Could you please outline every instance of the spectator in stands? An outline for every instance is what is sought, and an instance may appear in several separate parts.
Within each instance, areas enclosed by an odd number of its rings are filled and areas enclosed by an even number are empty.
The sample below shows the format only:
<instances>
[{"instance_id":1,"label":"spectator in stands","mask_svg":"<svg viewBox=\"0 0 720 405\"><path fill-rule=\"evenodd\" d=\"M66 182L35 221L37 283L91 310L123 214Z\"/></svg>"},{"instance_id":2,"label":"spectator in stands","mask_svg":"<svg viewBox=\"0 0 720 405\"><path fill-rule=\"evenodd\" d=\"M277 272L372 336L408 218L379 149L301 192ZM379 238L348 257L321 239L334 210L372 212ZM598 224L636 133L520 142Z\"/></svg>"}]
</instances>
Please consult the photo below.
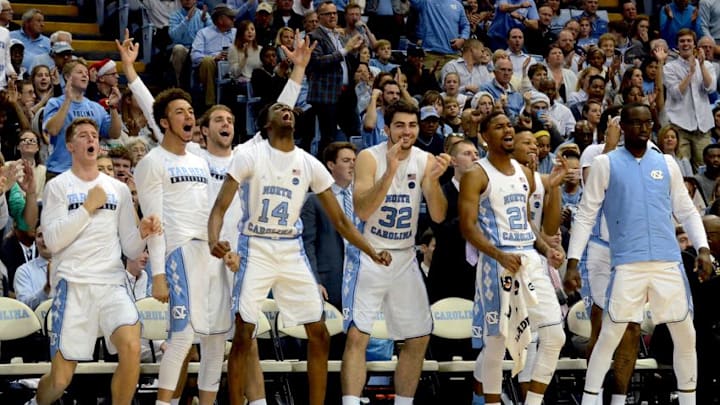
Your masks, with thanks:
<instances>
[{"instance_id":1,"label":"spectator in stands","mask_svg":"<svg viewBox=\"0 0 720 405\"><path fill-rule=\"evenodd\" d=\"M548 67L548 72L549 76L557 86L555 94L563 103L566 103L571 93L574 92L577 86L577 76L573 71L565 67L565 61L562 49L557 44L549 46L546 56L546 63Z\"/></svg>"},{"instance_id":2,"label":"spectator in stands","mask_svg":"<svg viewBox=\"0 0 720 405\"><path fill-rule=\"evenodd\" d=\"M410 0L411 6L417 11L422 22L419 28L418 37L422 42L422 46L427 54L424 62L426 67L432 69L438 61L440 70L448 62L456 57L457 53L462 49L464 42L470 35L470 25L461 3L456 0Z\"/></svg>"},{"instance_id":3,"label":"spectator in stands","mask_svg":"<svg viewBox=\"0 0 720 405\"><path fill-rule=\"evenodd\" d=\"M345 12L345 24L342 37L341 37L344 43L349 39L358 34L363 37L364 44L372 49L377 49L378 45L378 40L373 33L361 19L362 13L361 7L358 3L352 2L347 5ZM384 39L388 42L388 50L392 49L391 44L387 38Z\"/></svg>"},{"instance_id":4,"label":"spectator in stands","mask_svg":"<svg viewBox=\"0 0 720 405\"><path fill-rule=\"evenodd\" d=\"M713 109L714 126L711 130L710 134L712 143L716 143L720 142L720 105L716 105Z\"/></svg>"},{"instance_id":5,"label":"spectator in stands","mask_svg":"<svg viewBox=\"0 0 720 405\"><path fill-rule=\"evenodd\" d=\"M251 78L251 83L253 90L253 95L261 97L261 104L258 111L264 107L270 105L275 102L286 82L286 79L276 74L277 58L277 52L276 48L267 46L260 50L260 59L262 66L253 70Z\"/></svg>"},{"instance_id":6,"label":"spectator in stands","mask_svg":"<svg viewBox=\"0 0 720 405\"><path fill-rule=\"evenodd\" d=\"M592 25L589 17L581 17L578 22L580 29L577 39L577 46L582 48L586 50L591 46L597 45L598 38L592 37Z\"/></svg>"},{"instance_id":7,"label":"spectator in stands","mask_svg":"<svg viewBox=\"0 0 720 405\"><path fill-rule=\"evenodd\" d=\"M405 28L405 18L408 14L410 8L408 3L396 0L371 0L366 2L365 13L368 17L368 24L377 38L386 39L390 41L394 49L398 49L400 35L403 35Z\"/></svg>"},{"instance_id":8,"label":"spectator in stands","mask_svg":"<svg viewBox=\"0 0 720 405\"><path fill-rule=\"evenodd\" d=\"M338 18L337 6L329 1L325 1L317 8L320 24L316 30L310 33L311 41L317 41L317 45L313 52L313 56L308 67L308 76L309 90L308 101L313 107L313 114L318 120L321 139L317 150L323 150L330 143L338 139L337 128L339 124L346 137L359 135L359 121L354 108L354 88L350 85L352 65L357 53L364 42L360 35L351 38L343 45L336 30ZM309 146L309 139L303 143Z\"/></svg>"},{"instance_id":9,"label":"spectator in stands","mask_svg":"<svg viewBox=\"0 0 720 405\"><path fill-rule=\"evenodd\" d=\"M285 61L287 58L282 49L283 45L292 51L294 42L295 31L288 27L283 27L278 30L273 46L275 47L277 59L281 62Z\"/></svg>"},{"instance_id":10,"label":"spectator in stands","mask_svg":"<svg viewBox=\"0 0 720 405\"><path fill-rule=\"evenodd\" d=\"M318 27L319 23L318 15L316 11L309 11L304 15L303 22L303 30L301 33L301 38L304 38L307 33L314 31Z\"/></svg>"},{"instance_id":11,"label":"spectator in stands","mask_svg":"<svg viewBox=\"0 0 720 405\"><path fill-rule=\"evenodd\" d=\"M553 14L552 19L550 26L551 32L557 35L563 30L565 23L570 19L569 13L565 13L561 8L561 0L547 0L544 4L551 8Z\"/></svg>"},{"instance_id":12,"label":"spectator in stands","mask_svg":"<svg viewBox=\"0 0 720 405\"><path fill-rule=\"evenodd\" d=\"M697 173L694 177L700 185L700 190L706 202L708 202L714 190L717 179L720 178L720 144L709 144L704 148L703 153L704 170ZM680 151L682 154L682 147Z\"/></svg>"},{"instance_id":13,"label":"spectator in stands","mask_svg":"<svg viewBox=\"0 0 720 405\"><path fill-rule=\"evenodd\" d=\"M6 28L9 32L10 31L20 30L20 25L19 25L13 21L13 11L12 6L9 1L5 0L0 0L0 27Z\"/></svg>"},{"instance_id":14,"label":"spectator in stands","mask_svg":"<svg viewBox=\"0 0 720 405\"><path fill-rule=\"evenodd\" d=\"M158 142L151 128L138 103L137 99L129 89L123 90L120 112L123 124L123 140L140 138L148 145L156 146Z\"/></svg>"},{"instance_id":15,"label":"spectator in stands","mask_svg":"<svg viewBox=\"0 0 720 405\"><path fill-rule=\"evenodd\" d=\"M537 143L538 157L537 172L541 174L550 174L554 166L556 157L555 154L551 152L552 148L551 149L550 135L548 131L542 130L535 133L534 134Z\"/></svg>"},{"instance_id":16,"label":"spectator in stands","mask_svg":"<svg viewBox=\"0 0 720 405\"><path fill-rule=\"evenodd\" d=\"M168 33L173 45L170 58L170 62L174 70L177 86L181 87L181 78L183 75L192 43L200 30L211 25L212 21L208 18L207 5L201 10L197 8L197 0L180 0L181 7L174 12L169 18ZM189 86L189 81L185 82L183 81L183 85Z\"/></svg>"},{"instance_id":17,"label":"spectator in stands","mask_svg":"<svg viewBox=\"0 0 720 405\"><path fill-rule=\"evenodd\" d=\"M698 47L703 49L707 61L711 63L714 73L715 71L716 80L720 79L720 61L719 63L715 56L716 42L712 37L708 36L704 36L698 40ZM715 104L715 103L718 98L717 90L710 93L709 97L711 104Z\"/></svg>"},{"instance_id":18,"label":"spectator in stands","mask_svg":"<svg viewBox=\"0 0 720 405\"><path fill-rule=\"evenodd\" d=\"M546 95L550 101L549 112L552 121L555 125L563 138L568 138L574 129L576 120L570 109L560 102L558 102L557 94L558 94L554 80L551 77L540 82L538 90Z\"/></svg>"},{"instance_id":19,"label":"spectator in stands","mask_svg":"<svg viewBox=\"0 0 720 405\"><path fill-rule=\"evenodd\" d=\"M640 88L640 93L642 97L643 93L643 76L641 68L630 67L625 70L622 76L622 80L620 86L620 91L615 97L613 101L613 105L629 104L629 101L625 100L622 93L627 89L635 86ZM647 99L643 97L645 99L641 102L648 104Z\"/></svg>"},{"instance_id":20,"label":"spectator in stands","mask_svg":"<svg viewBox=\"0 0 720 405\"><path fill-rule=\"evenodd\" d=\"M715 40L716 44L720 44L720 24L716 24L720 19L720 3L713 0L700 0L698 4L699 13L698 14L702 31L704 36L710 36ZM715 50L716 53L720 54L720 46L717 46Z\"/></svg>"},{"instance_id":21,"label":"spectator in stands","mask_svg":"<svg viewBox=\"0 0 720 405\"><path fill-rule=\"evenodd\" d=\"M444 151L444 138L441 134L440 130L442 123L438 112L434 106L425 106L420 109L420 129L414 146L434 155L438 155Z\"/></svg>"},{"instance_id":22,"label":"spectator in stands","mask_svg":"<svg viewBox=\"0 0 720 405\"><path fill-rule=\"evenodd\" d=\"M7 73L7 76L13 76L17 79L21 80L27 78L28 74L26 69L22 66L22 62L24 58L24 46L22 42L16 39L11 39L9 46L9 54L10 58L5 62L8 62L7 71L2 73Z\"/></svg>"},{"instance_id":23,"label":"spectator in stands","mask_svg":"<svg viewBox=\"0 0 720 405\"><path fill-rule=\"evenodd\" d=\"M387 138L384 119L385 109L396 102L401 99L401 92L399 84L394 80L388 80L383 83L380 88L372 91L371 99L363 118L363 147L367 148L378 144L384 142Z\"/></svg>"},{"instance_id":24,"label":"spectator in stands","mask_svg":"<svg viewBox=\"0 0 720 405\"><path fill-rule=\"evenodd\" d=\"M538 11L534 0L501 0L496 2L496 6L494 18L488 31L489 43L489 47L494 50L501 49L505 47L511 31L514 28L524 31L528 27L538 30Z\"/></svg>"},{"instance_id":25,"label":"spectator in stands","mask_svg":"<svg viewBox=\"0 0 720 405\"><path fill-rule=\"evenodd\" d=\"M426 68L424 63L426 54L424 50L420 47L410 44L407 51L407 60L401 66L401 70L408 76L408 92L413 95L421 95L430 90L440 90L438 82L435 78L436 70ZM436 65L435 67L439 69Z\"/></svg>"},{"instance_id":26,"label":"spectator in stands","mask_svg":"<svg viewBox=\"0 0 720 405\"><path fill-rule=\"evenodd\" d=\"M60 80L60 85L63 89L65 86L65 79L63 73L64 66L70 61L73 60L73 54L74 50L69 43L63 41L59 41L54 43L51 49L50 57L51 57L53 63L51 67L51 71L54 68L56 71Z\"/></svg>"},{"instance_id":27,"label":"spectator in stands","mask_svg":"<svg viewBox=\"0 0 720 405\"><path fill-rule=\"evenodd\" d=\"M274 39L277 31L273 29L272 25L273 21L273 6L269 3L263 2L258 4L255 12L254 21L256 32L256 36L258 44L263 45L270 44Z\"/></svg>"},{"instance_id":28,"label":"spectator in stands","mask_svg":"<svg viewBox=\"0 0 720 405\"><path fill-rule=\"evenodd\" d=\"M301 16L305 16L308 12L314 11L315 7L312 0L293 0L293 12Z\"/></svg>"},{"instance_id":29,"label":"spectator in stands","mask_svg":"<svg viewBox=\"0 0 720 405\"><path fill-rule=\"evenodd\" d=\"M520 92L524 93L528 91L535 90L535 91L539 90L539 84L544 80L548 78L548 72L547 68L544 64L536 63L529 67L525 75L523 75L520 87Z\"/></svg>"},{"instance_id":30,"label":"spectator in stands","mask_svg":"<svg viewBox=\"0 0 720 405\"><path fill-rule=\"evenodd\" d=\"M664 153L673 156L679 167L684 178L685 177L693 177L693 171L692 166L688 158L680 155L678 135L672 125L666 125L659 130L657 137L657 147Z\"/></svg>"},{"instance_id":31,"label":"spectator in stands","mask_svg":"<svg viewBox=\"0 0 720 405\"><path fill-rule=\"evenodd\" d=\"M376 57L370 59L369 66L374 67L378 69L383 72L391 72L399 66L396 64L391 62L392 53L390 41L382 39L376 42L375 49L375 53Z\"/></svg>"},{"instance_id":32,"label":"spectator in stands","mask_svg":"<svg viewBox=\"0 0 720 405\"><path fill-rule=\"evenodd\" d=\"M25 130L30 128L30 124L18 100L17 88L11 85L8 89L0 91L0 152L7 161L15 160L20 158L20 154L17 148L19 140L20 131Z\"/></svg>"},{"instance_id":33,"label":"spectator in stands","mask_svg":"<svg viewBox=\"0 0 720 405\"><path fill-rule=\"evenodd\" d=\"M441 72L441 80L444 82L446 75L451 72L459 74L460 82L459 92L466 94L475 94L479 89L481 84L493 79L486 65L481 64L484 48L481 42L477 39L471 38L464 42L462 49L462 56L447 63L443 68Z\"/></svg>"},{"instance_id":34,"label":"spectator in stands","mask_svg":"<svg viewBox=\"0 0 720 405\"><path fill-rule=\"evenodd\" d=\"M679 58L666 64L664 68L664 79L667 95L665 102L665 111L670 122L674 124L678 130L681 154L690 158L692 163L697 167L702 161L701 154L705 146L710 143L709 131L714 125L708 95L717 89L717 80L710 63L706 60L703 49L696 49L696 33L689 29L682 29L677 33L677 38Z\"/></svg>"},{"instance_id":35,"label":"spectator in stands","mask_svg":"<svg viewBox=\"0 0 720 405\"><path fill-rule=\"evenodd\" d=\"M578 117L584 103L588 100L589 96L590 78L594 76L599 76L604 83L605 81L604 77L600 75L601 71L591 66L580 72L578 79L576 91L570 94L566 104L572 110L574 115Z\"/></svg>"},{"instance_id":36,"label":"spectator in stands","mask_svg":"<svg viewBox=\"0 0 720 405\"><path fill-rule=\"evenodd\" d=\"M126 183L132 178L132 173L133 161L132 154L123 146L118 146L111 149L108 154L112 161L114 177L121 182Z\"/></svg>"},{"instance_id":37,"label":"spectator in stands","mask_svg":"<svg viewBox=\"0 0 720 405\"><path fill-rule=\"evenodd\" d=\"M44 27L44 14L38 9L33 8L26 11L22 17L22 28L11 32L10 37L21 41L25 46L25 55L23 65L28 71L31 67L31 64L35 56L49 53L51 49L50 41L48 37L43 35Z\"/></svg>"},{"instance_id":38,"label":"spectator in stands","mask_svg":"<svg viewBox=\"0 0 720 405\"><path fill-rule=\"evenodd\" d=\"M51 254L44 241L42 229L39 225L36 231L35 238L35 246L38 253L37 257L21 265L16 271L14 279L14 290L17 299L27 305L34 310L42 302L50 298L51 288L49 266L50 266Z\"/></svg>"},{"instance_id":39,"label":"spectator in stands","mask_svg":"<svg viewBox=\"0 0 720 405\"><path fill-rule=\"evenodd\" d=\"M569 69L575 73L579 72L584 62L584 54L579 54L576 50L575 46L576 42L573 32L567 29L563 29L558 35L557 47L561 48L564 58L564 66L562 67ZM548 49L552 51L552 46ZM558 81L556 77L556 81Z\"/></svg>"},{"instance_id":40,"label":"spectator in stands","mask_svg":"<svg viewBox=\"0 0 720 405\"><path fill-rule=\"evenodd\" d=\"M630 34L631 26L622 21L613 21L608 24L609 33L615 36L615 52L620 51L621 62L627 65L632 65L637 67L648 54L642 42L632 39Z\"/></svg>"},{"instance_id":41,"label":"spectator in stands","mask_svg":"<svg viewBox=\"0 0 720 405\"><path fill-rule=\"evenodd\" d=\"M516 120L518 115L522 109L524 104L522 95L513 88L510 84L513 72L512 62L506 58L498 60L495 66L494 74L495 78L492 82L486 83L480 87L480 91L485 91L491 94L494 98L496 103L499 103L511 120Z\"/></svg>"},{"instance_id":42,"label":"spectator in stands","mask_svg":"<svg viewBox=\"0 0 720 405\"><path fill-rule=\"evenodd\" d=\"M34 107L36 101L36 97L34 91L34 87L32 83L28 80L19 80L15 82L18 95L18 102L20 106L28 121L32 122L33 116L32 108Z\"/></svg>"},{"instance_id":43,"label":"spectator in stands","mask_svg":"<svg viewBox=\"0 0 720 405\"><path fill-rule=\"evenodd\" d=\"M11 170L22 174L7 192L7 204L8 212L13 221L14 225L12 233L3 239L0 246L0 256L7 270L8 284L12 292L16 269L38 256L34 241L34 234L38 219L37 190L32 167L23 160L11 164Z\"/></svg>"},{"instance_id":44,"label":"spectator in stands","mask_svg":"<svg viewBox=\"0 0 720 405\"><path fill-rule=\"evenodd\" d=\"M546 50L549 46L557 41L557 34L553 32L551 27L553 18L553 10L546 2L546 4L538 8L538 25L537 29L529 27L524 29L527 34L525 42L525 47L528 53L536 55L544 55Z\"/></svg>"},{"instance_id":45,"label":"spectator in stands","mask_svg":"<svg viewBox=\"0 0 720 405\"><path fill-rule=\"evenodd\" d=\"M90 101L101 102L101 100L109 98L114 88L117 88L119 80L116 64L113 60L106 58L89 66L88 71L91 77L95 77L95 80L90 80L86 92L86 96Z\"/></svg>"},{"instance_id":46,"label":"spectator in stands","mask_svg":"<svg viewBox=\"0 0 720 405\"><path fill-rule=\"evenodd\" d=\"M53 151L47 160L48 180L70 168L71 160L70 155L65 146L65 130L75 117L89 117L98 123L100 135L105 138L115 139L121 136L122 121L118 111L120 96L119 90L115 89L109 98L107 103L109 111L99 104L88 99L84 95L89 81L87 68L82 61L70 61L64 66L63 74L67 82L63 95L49 100L44 111L43 129L50 137L50 143L53 147Z\"/></svg>"},{"instance_id":47,"label":"spectator in stands","mask_svg":"<svg viewBox=\"0 0 720 405\"><path fill-rule=\"evenodd\" d=\"M635 21L631 28L629 36L634 40L639 42L642 46L646 53L649 53L651 49L650 42L650 20L648 16L644 15L639 15L635 20Z\"/></svg>"},{"instance_id":48,"label":"spectator in stands","mask_svg":"<svg viewBox=\"0 0 720 405\"><path fill-rule=\"evenodd\" d=\"M458 99L454 97L445 95L444 98L445 107L444 111L443 122L448 125L452 129L452 133L458 133L460 132L462 120L460 114L462 110L459 106Z\"/></svg>"},{"instance_id":49,"label":"spectator in stands","mask_svg":"<svg viewBox=\"0 0 720 405\"><path fill-rule=\"evenodd\" d=\"M303 19L302 15L296 14L293 10L293 0L276 0L275 5L276 9L273 14L271 27L272 27L273 32L277 33L280 28L284 27L288 27L294 30L303 28ZM261 43L262 46L269 45L265 43Z\"/></svg>"},{"instance_id":50,"label":"spectator in stands","mask_svg":"<svg viewBox=\"0 0 720 405\"><path fill-rule=\"evenodd\" d=\"M59 49L61 54L65 52L65 49L70 48L70 53L73 53L72 44L72 35L70 32L59 30L51 34L49 38L50 40L50 52L37 55L32 59L30 70L38 65L45 65L51 68L56 67L60 73L65 60L64 58L59 64L56 64L56 57L57 53L53 49ZM67 47L63 45L62 49L54 45L61 42L66 43Z\"/></svg>"},{"instance_id":51,"label":"spectator in stands","mask_svg":"<svg viewBox=\"0 0 720 405\"><path fill-rule=\"evenodd\" d=\"M703 35L702 28L702 22L699 18L699 10L694 6L690 4L688 0L672 0L674 1L664 6L660 14L660 33L662 38L666 40L671 50L680 47L678 34L683 29L688 29L694 32L697 39Z\"/></svg>"},{"instance_id":52,"label":"spectator in stands","mask_svg":"<svg viewBox=\"0 0 720 405\"><path fill-rule=\"evenodd\" d=\"M33 177L35 181L35 188L37 196L41 199L44 189L46 174L46 167L42 163L39 152L40 136L30 129L20 131L17 148L20 154L19 160L22 160L24 164L29 166L33 172Z\"/></svg>"},{"instance_id":53,"label":"spectator in stands","mask_svg":"<svg viewBox=\"0 0 720 405\"><path fill-rule=\"evenodd\" d=\"M604 19L597 14L599 2L598 0L584 0L583 11L580 15L576 17L576 20L585 17L589 18L592 26L592 37L599 38L603 34L608 33L608 21Z\"/></svg>"},{"instance_id":54,"label":"spectator in stands","mask_svg":"<svg viewBox=\"0 0 720 405\"><path fill-rule=\"evenodd\" d=\"M232 78L242 81L246 81L251 78L253 70L262 66L260 58L260 50L263 48L257 42L255 27L252 21L244 20L239 23L233 44L230 48L228 55L228 61L230 65L229 73ZM273 45L266 45L271 47Z\"/></svg>"},{"instance_id":55,"label":"spectator in stands","mask_svg":"<svg viewBox=\"0 0 720 405\"><path fill-rule=\"evenodd\" d=\"M525 39L523 31L518 28L513 28L508 32L507 39L507 46L508 44L507 52L512 63L513 67L513 74L521 77L527 74L528 67L537 63L538 62L524 51L524 45Z\"/></svg>"},{"instance_id":56,"label":"spectator in stands","mask_svg":"<svg viewBox=\"0 0 720 405\"><path fill-rule=\"evenodd\" d=\"M453 72L446 74L443 84L443 92L441 92L441 96L454 98L458 104L464 108L467 101L471 99L465 94L459 92L460 81L458 73Z\"/></svg>"},{"instance_id":57,"label":"spectator in stands","mask_svg":"<svg viewBox=\"0 0 720 405\"><path fill-rule=\"evenodd\" d=\"M622 0L621 7L622 20L628 27L633 26L637 17L638 18L636 0Z\"/></svg>"},{"instance_id":58,"label":"spectator in stands","mask_svg":"<svg viewBox=\"0 0 720 405\"><path fill-rule=\"evenodd\" d=\"M202 28L197 34L192 44L191 56L193 68L198 70L199 80L203 87L204 93L203 103L206 108L216 103L216 88L217 62L228 60L228 49L232 46L237 30L233 26L233 19L236 13L224 4L218 4L213 10L211 16L213 25Z\"/></svg>"}]
</instances>

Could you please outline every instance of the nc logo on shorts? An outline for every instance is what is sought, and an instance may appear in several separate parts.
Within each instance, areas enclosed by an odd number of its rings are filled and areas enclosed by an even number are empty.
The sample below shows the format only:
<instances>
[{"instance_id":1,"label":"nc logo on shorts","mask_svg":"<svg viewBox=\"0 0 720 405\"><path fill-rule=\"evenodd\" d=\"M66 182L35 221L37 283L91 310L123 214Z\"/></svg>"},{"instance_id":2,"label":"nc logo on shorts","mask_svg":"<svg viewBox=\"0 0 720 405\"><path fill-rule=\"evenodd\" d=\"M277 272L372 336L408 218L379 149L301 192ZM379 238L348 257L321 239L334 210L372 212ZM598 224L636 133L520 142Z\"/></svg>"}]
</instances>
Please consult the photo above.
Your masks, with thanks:
<instances>
[{"instance_id":1,"label":"nc logo on shorts","mask_svg":"<svg viewBox=\"0 0 720 405\"><path fill-rule=\"evenodd\" d=\"M172 315L173 319L177 319L181 320L186 319L187 315L187 310L185 306L173 306L172 309Z\"/></svg>"},{"instance_id":2,"label":"nc logo on shorts","mask_svg":"<svg viewBox=\"0 0 720 405\"><path fill-rule=\"evenodd\" d=\"M486 322L491 325L498 324L499 320L498 312L494 311L492 311L485 314Z\"/></svg>"},{"instance_id":3,"label":"nc logo on shorts","mask_svg":"<svg viewBox=\"0 0 720 405\"><path fill-rule=\"evenodd\" d=\"M473 326L472 329L472 337L476 337L478 338L482 337L482 327L480 326Z\"/></svg>"},{"instance_id":4,"label":"nc logo on shorts","mask_svg":"<svg viewBox=\"0 0 720 405\"><path fill-rule=\"evenodd\" d=\"M350 318L350 309L348 308L343 308L343 316L344 320L346 320Z\"/></svg>"},{"instance_id":5,"label":"nc logo on shorts","mask_svg":"<svg viewBox=\"0 0 720 405\"><path fill-rule=\"evenodd\" d=\"M650 174L651 178L657 180L661 180L664 178L663 173L661 170L652 170Z\"/></svg>"}]
</instances>

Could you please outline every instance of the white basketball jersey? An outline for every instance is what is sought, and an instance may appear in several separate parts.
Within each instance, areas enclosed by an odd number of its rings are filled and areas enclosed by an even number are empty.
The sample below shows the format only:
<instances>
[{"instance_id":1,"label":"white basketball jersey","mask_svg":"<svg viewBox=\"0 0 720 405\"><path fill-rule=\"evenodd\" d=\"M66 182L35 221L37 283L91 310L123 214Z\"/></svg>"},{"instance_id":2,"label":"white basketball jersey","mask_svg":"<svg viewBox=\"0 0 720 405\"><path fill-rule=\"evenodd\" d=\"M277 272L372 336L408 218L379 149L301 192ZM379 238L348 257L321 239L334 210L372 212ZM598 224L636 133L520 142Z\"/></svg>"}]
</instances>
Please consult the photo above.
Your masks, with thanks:
<instances>
[{"instance_id":1,"label":"white basketball jersey","mask_svg":"<svg viewBox=\"0 0 720 405\"><path fill-rule=\"evenodd\" d=\"M494 245L499 247L506 246L510 247L529 246L534 245L535 237L527 216L527 202L530 195L530 189L528 181L520 165L514 160L510 160L515 172L511 175L505 175L496 169L486 157L477 162L485 171L489 180L486 190L480 197L479 218L479 224L485 235Z\"/></svg>"},{"instance_id":2,"label":"white basketball jersey","mask_svg":"<svg viewBox=\"0 0 720 405\"><path fill-rule=\"evenodd\" d=\"M228 174L241 184L242 189L241 196L243 208L243 217L240 223L240 231L243 235L277 239L287 239L301 236L303 227L299 217L308 188L317 194L328 189L334 181L331 175L319 161L298 147L289 153L272 148L266 140L265 142L243 148L236 153L228 169Z\"/></svg>"},{"instance_id":3,"label":"white basketball jersey","mask_svg":"<svg viewBox=\"0 0 720 405\"><path fill-rule=\"evenodd\" d=\"M540 173L534 171L535 187L535 191L530 196L530 221L538 230L542 230L542 220L545 190Z\"/></svg>"},{"instance_id":4,"label":"white basketball jersey","mask_svg":"<svg viewBox=\"0 0 720 405\"><path fill-rule=\"evenodd\" d=\"M364 224L363 233L368 242L376 249L404 249L414 246L422 194L421 186L429 154L416 147L412 147L409 157L401 162L383 202L376 212L372 214ZM386 155L388 150L387 141L367 149L375 159L376 163L375 182L379 180L387 169Z\"/></svg>"}]
</instances>

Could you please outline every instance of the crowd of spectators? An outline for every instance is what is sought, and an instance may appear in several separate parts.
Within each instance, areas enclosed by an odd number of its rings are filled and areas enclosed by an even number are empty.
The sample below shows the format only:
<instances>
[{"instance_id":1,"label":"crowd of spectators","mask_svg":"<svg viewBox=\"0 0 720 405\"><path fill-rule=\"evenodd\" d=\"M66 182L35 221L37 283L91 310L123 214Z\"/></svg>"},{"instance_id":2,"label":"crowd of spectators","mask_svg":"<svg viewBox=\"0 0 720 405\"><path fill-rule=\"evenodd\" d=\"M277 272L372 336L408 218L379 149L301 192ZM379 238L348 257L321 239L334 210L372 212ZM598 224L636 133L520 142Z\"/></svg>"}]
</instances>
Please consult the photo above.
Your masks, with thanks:
<instances>
[{"instance_id":1,"label":"crowd of spectators","mask_svg":"<svg viewBox=\"0 0 720 405\"><path fill-rule=\"evenodd\" d=\"M415 146L434 154L449 152L453 157L452 169L445 175L447 193L473 160L486 154L478 124L494 110L503 110L517 128L532 131L538 148L531 166L543 175L551 173L556 155L565 156L573 170L562 186L563 232L570 232L572 217L583 193L579 174L587 146L606 144L608 122L619 115L617 105L640 102L651 107L656 147L675 157L681 168L689 192L699 210L720 216L720 106L717 102L720 71L720 2L675 0L640 14L635 0L620 0L617 20L598 7L598 0L369 0L365 1L253 0L201 5L195 0L182 0L162 8L149 1L147 7L157 29L166 31L170 42L158 51L166 62L170 85L192 90L196 115L215 104L219 85L237 116L244 115L244 108L233 97L253 94L261 100L250 109L252 117L276 100L293 69L282 48L292 49L295 36L309 36L316 45L294 111L298 119L296 141L299 146L319 156L332 141L349 140L360 150L385 141L384 107L402 99L420 107L419 135ZM63 133L74 117L87 116L97 121L107 156L99 161L105 170L134 189L133 167L158 142L132 91L121 85L115 62L108 59L89 64L75 55L70 32L59 31L45 37L43 12L36 8L23 13L20 27L12 23L12 5L6 0L0 0L0 44L8 49L0 55L0 161L0 227L5 229L0 247L3 295L14 296L33 307L51 294L47 273L52 261L43 245L37 210L44 183L71 167ZM455 285L440 277L449 258L458 255L456 222L425 225L422 253L434 252L433 261L421 261L433 300L449 296L474 297L461 273ZM141 280L137 263L128 263L128 279ZM218 77L219 64L224 64L227 77ZM255 134L241 133L238 140Z\"/></svg>"}]
</instances>

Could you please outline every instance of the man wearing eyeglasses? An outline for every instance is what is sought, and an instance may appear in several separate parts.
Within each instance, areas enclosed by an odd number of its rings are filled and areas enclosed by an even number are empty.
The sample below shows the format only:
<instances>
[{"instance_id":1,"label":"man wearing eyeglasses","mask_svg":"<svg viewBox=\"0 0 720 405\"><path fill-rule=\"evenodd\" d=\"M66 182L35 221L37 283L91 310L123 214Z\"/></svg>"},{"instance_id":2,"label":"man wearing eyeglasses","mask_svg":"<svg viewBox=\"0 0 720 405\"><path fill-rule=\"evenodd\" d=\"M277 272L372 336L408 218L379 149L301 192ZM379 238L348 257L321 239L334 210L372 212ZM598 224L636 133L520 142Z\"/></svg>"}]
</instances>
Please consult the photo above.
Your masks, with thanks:
<instances>
[{"instance_id":1,"label":"man wearing eyeglasses","mask_svg":"<svg viewBox=\"0 0 720 405\"><path fill-rule=\"evenodd\" d=\"M697 275L702 280L707 280L712 269L712 261L701 219L691 200L683 183L680 170L673 157L655 152L648 144L652 131L652 116L648 105L631 104L624 107L619 121L625 137L625 146L595 159L585 184L584 195L576 215L568 251L569 267L576 265L589 238L601 207L607 219L611 260L613 271L606 296L607 301L600 334L589 361L582 405L594 405L615 351L629 323L640 323L644 316L644 306L648 302L655 324L667 323L674 345L674 364L680 405L696 404L697 360L695 345L695 332L692 319L693 307L682 264L682 260L675 236L673 216L680 221L698 250ZM579 286L581 282L577 278L573 281Z\"/></svg>"},{"instance_id":2,"label":"man wearing eyeglasses","mask_svg":"<svg viewBox=\"0 0 720 405\"><path fill-rule=\"evenodd\" d=\"M664 79L667 92L665 108L668 119L678 132L680 155L690 157L695 168L703 163L702 154L704 147L711 143L709 132L714 126L713 116L708 96L717 88L717 79L711 64L707 60L704 49L696 47L697 39L695 32L689 29L681 29L677 35L677 42L679 58L667 63L664 68Z\"/></svg>"},{"instance_id":3,"label":"man wearing eyeglasses","mask_svg":"<svg viewBox=\"0 0 720 405\"><path fill-rule=\"evenodd\" d=\"M13 10L11 5L9 1L5 0L0 0L0 27L5 27L8 31L12 31L20 29L20 25L12 21L13 17Z\"/></svg>"}]
</instances>

